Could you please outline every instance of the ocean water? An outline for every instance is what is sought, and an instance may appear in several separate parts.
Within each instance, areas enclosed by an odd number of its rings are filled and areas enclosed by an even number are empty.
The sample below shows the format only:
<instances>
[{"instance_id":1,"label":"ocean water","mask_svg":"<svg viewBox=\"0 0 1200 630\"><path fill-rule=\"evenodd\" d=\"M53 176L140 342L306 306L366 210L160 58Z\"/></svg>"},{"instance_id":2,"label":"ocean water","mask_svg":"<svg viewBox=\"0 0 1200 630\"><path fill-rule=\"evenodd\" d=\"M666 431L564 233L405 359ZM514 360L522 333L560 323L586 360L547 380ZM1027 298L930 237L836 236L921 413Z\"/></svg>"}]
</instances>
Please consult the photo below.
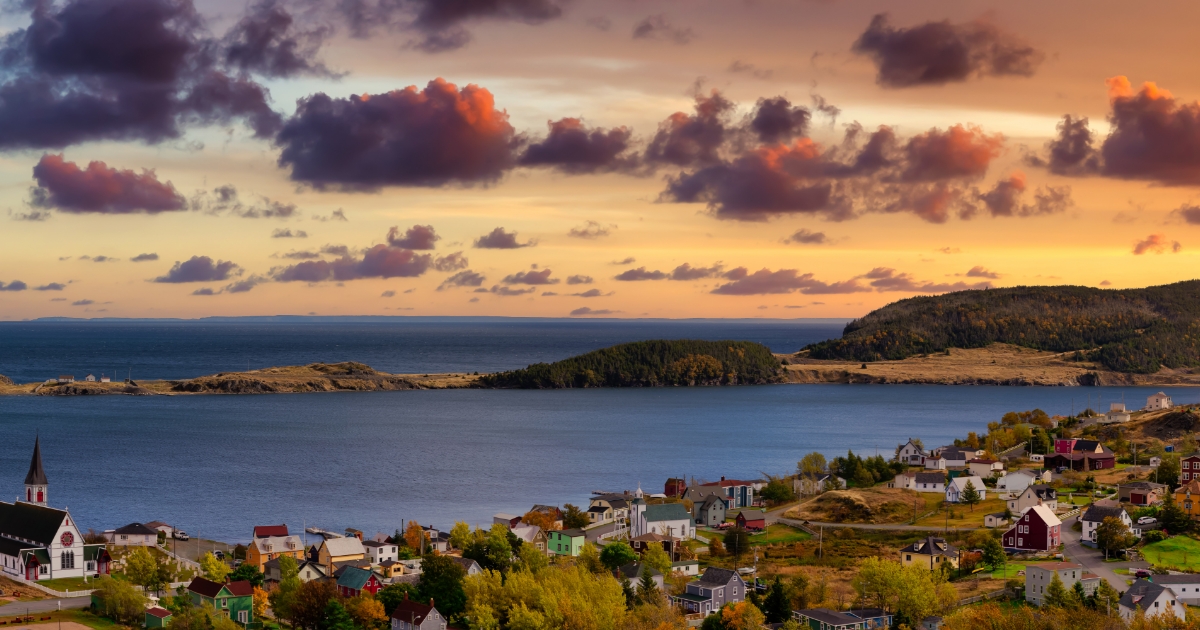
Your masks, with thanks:
<instances>
[{"instance_id":1,"label":"ocean water","mask_svg":"<svg viewBox=\"0 0 1200 630\"><path fill-rule=\"evenodd\" d=\"M253 524L279 523L390 532L407 519L448 528L457 520L486 525L495 512L523 513L534 504L585 503L592 490L660 490L667 476L755 478L765 473L789 473L805 452L886 454L910 436L931 445L946 443L1011 411L1039 407L1055 415L1124 399L1135 408L1156 389L821 385L773 385L756 387L531 391L452 390L288 395L56 398L0 397L0 429L7 438L0 452L0 499L19 495L36 433L41 436L51 504L69 508L83 528L107 529L136 521L163 520L201 536L234 542L247 539ZM513 367L635 338L643 334L758 339L779 350L793 348L814 329L787 323L666 323L625 327L615 322L576 329L582 340L552 323L486 323L480 328L460 327L452 344L464 354L449 362L426 333L331 327L338 343L329 347L293 329L280 340L269 322L251 323L252 333L227 322L187 337L174 330L166 339L126 322L93 337L63 328L75 342L45 341L60 356L135 361L150 375L179 377L215 371L213 348L280 347L271 363L362 358L357 355L323 357L322 347L365 349L377 367L397 371L465 370L471 354L498 367ZM55 359L43 359L35 344L0 325L0 373L61 372ZM1167 388L1178 404L1200 402L1200 389ZM392 348L379 348L382 339L405 340ZM430 352L438 363L420 363L421 352ZM496 338L516 339L506 351Z\"/></svg>"}]
</instances>

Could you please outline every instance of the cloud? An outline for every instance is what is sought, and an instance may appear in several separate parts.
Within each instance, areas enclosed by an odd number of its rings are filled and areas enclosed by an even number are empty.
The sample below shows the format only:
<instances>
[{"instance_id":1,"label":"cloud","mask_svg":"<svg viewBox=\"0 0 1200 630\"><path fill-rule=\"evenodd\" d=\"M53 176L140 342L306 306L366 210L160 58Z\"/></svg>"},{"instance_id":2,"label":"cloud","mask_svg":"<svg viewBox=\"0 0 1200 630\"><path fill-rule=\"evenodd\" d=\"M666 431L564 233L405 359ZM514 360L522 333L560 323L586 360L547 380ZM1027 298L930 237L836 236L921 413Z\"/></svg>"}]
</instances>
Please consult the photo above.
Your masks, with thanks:
<instances>
[{"instance_id":1,"label":"cloud","mask_svg":"<svg viewBox=\"0 0 1200 630\"><path fill-rule=\"evenodd\" d=\"M536 240L531 240L524 243L519 243L517 239L517 232L506 232L503 227L497 227L491 232L476 239L473 246L476 248L487 249L512 249L536 246Z\"/></svg>"},{"instance_id":2,"label":"cloud","mask_svg":"<svg viewBox=\"0 0 1200 630\"><path fill-rule=\"evenodd\" d=\"M997 279L1001 276L999 274L988 270L981 266L975 266L966 272L966 277L975 277L991 279Z\"/></svg>"},{"instance_id":3,"label":"cloud","mask_svg":"<svg viewBox=\"0 0 1200 630\"><path fill-rule=\"evenodd\" d=\"M904 181L917 182L940 181L950 179L982 177L993 159L999 156L1005 139L1001 134L986 135L979 127L955 125L944 131L935 128L911 138L905 146L907 164L900 176Z\"/></svg>"},{"instance_id":4,"label":"cloud","mask_svg":"<svg viewBox=\"0 0 1200 630\"><path fill-rule=\"evenodd\" d=\"M621 312L619 311L604 309L594 309L587 307L581 307L570 311L569 316L606 315L611 315Z\"/></svg>"},{"instance_id":5,"label":"cloud","mask_svg":"<svg viewBox=\"0 0 1200 630\"><path fill-rule=\"evenodd\" d=\"M1064 175L1084 175L1097 173L1100 169L1100 158L1093 146L1093 136L1089 126L1089 120L1085 117L1076 118L1068 114L1057 125L1058 136L1046 143L1047 156L1027 156L1026 161L1032 165L1046 167L1053 173Z\"/></svg>"},{"instance_id":6,"label":"cloud","mask_svg":"<svg viewBox=\"0 0 1200 630\"><path fill-rule=\"evenodd\" d=\"M731 281L716 287L710 293L722 295L754 295L783 294L797 292L808 294L841 294L871 291L854 280L829 284L816 280L811 273L800 274L797 269L783 269L772 271L766 268L751 273L744 267L739 267L724 274L725 278Z\"/></svg>"},{"instance_id":7,"label":"cloud","mask_svg":"<svg viewBox=\"0 0 1200 630\"><path fill-rule=\"evenodd\" d=\"M690 281L719 276L723 270L723 266L719 263L707 268L701 267L693 267L688 263L683 263L672 270L668 279L678 281Z\"/></svg>"},{"instance_id":8,"label":"cloud","mask_svg":"<svg viewBox=\"0 0 1200 630\"><path fill-rule=\"evenodd\" d=\"M280 148L279 166L289 168L291 179L321 188L334 187L349 190L375 190L384 186L418 186L435 187L451 184L468 185L496 182L514 163L518 140L505 112L496 109L490 91L472 84L461 90L440 78L419 89L415 86L380 94L334 99L321 92L299 100L295 114L285 122L275 141Z\"/></svg>"},{"instance_id":9,"label":"cloud","mask_svg":"<svg viewBox=\"0 0 1200 630\"><path fill-rule=\"evenodd\" d=\"M1005 76L1032 76L1044 58L1044 54L1015 36L1004 32L989 21L979 20L956 25L948 21L930 22L908 28L890 26L888 14L877 14L852 47L854 52L869 56L877 66L877 83L889 89L965 81L970 78Z\"/></svg>"},{"instance_id":10,"label":"cloud","mask_svg":"<svg viewBox=\"0 0 1200 630\"><path fill-rule=\"evenodd\" d=\"M414 225L401 236L397 227L390 228L387 237L388 244L394 247L418 250L431 250L435 248L435 244L440 238L431 225Z\"/></svg>"},{"instance_id":11,"label":"cloud","mask_svg":"<svg viewBox=\"0 0 1200 630\"><path fill-rule=\"evenodd\" d=\"M17 280L15 280L7 284L0 282L0 291L11 292L17 292L26 290L28 287L27 283Z\"/></svg>"},{"instance_id":12,"label":"cloud","mask_svg":"<svg viewBox=\"0 0 1200 630\"><path fill-rule=\"evenodd\" d=\"M991 190L983 193L976 193L976 197L993 217L1028 217L1062 213L1074 204L1070 187L1059 187L1047 186L1039 187L1034 194L1034 204L1021 204L1021 198L1026 189L1026 179L1024 173L1015 172L1007 178L998 181ZM976 208L970 208L961 213L962 218L971 218L975 212Z\"/></svg>"},{"instance_id":13,"label":"cloud","mask_svg":"<svg viewBox=\"0 0 1200 630\"><path fill-rule=\"evenodd\" d=\"M320 253L312 251L293 251L280 254L275 256L281 257L286 259L299 260L314 260L321 257Z\"/></svg>"},{"instance_id":14,"label":"cloud","mask_svg":"<svg viewBox=\"0 0 1200 630\"><path fill-rule=\"evenodd\" d=\"M191 295L196 296L210 296L217 295L220 291L214 291L214 289L205 287L194 290Z\"/></svg>"},{"instance_id":15,"label":"cloud","mask_svg":"<svg viewBox=\"0 0 1200 630\"><path fill-rule=\"evenodd\" d=\"M1142 255L1149 252L1160 254L1166 253L1168 250L1172 253L1178 253L1182 248L1181 244L1177 241L1169 241L1165 235L1161 234L1151 234L1146 239L1136 242L1132 251L1133 255Z\"/></svg>"},{"instance_id":16,"label":"cloud","mask_svg":"<svg viewBox=\"0 0 1200 630\"><path fill-rule=\"evenodd\" d=\"M65 288L65 284L61 283L51 283L44 285L38 286L33 290L40 291L61 291Z\"/></svg>"},{"instance_id":17,"label":"cloud","mask_svg":"<svg viewBox=\"0 0 1200 630\"><path fill-rule=\"evenodd\" d=\"M461 287L479 287L487 278L483 275L468 269L455 274L447 278L438 286L437 290L441 291L448 288Z\"/></svg>"},{"instance_id":18,"label":"cloud","mask_svg":"<svg viewBox=\"0 0 1200 630\"><path fill-rule=\"evenodd\" d=\"M644 267L640 267L635 269L630 269L623 272L614 277L615 280L622 281L633 281L660 280L668 278L670 275L659 270L649 271Z\"/></svg>"},{"instance_id":19,"label":"cloud","mask_svg":"<svg viewBox=\"0 0 1200 630\"><path fill-rule=\"evenodd\" d=\"M133 171L110 168L103 162L93 161L83 170L74 163L65 161L61 154L44 154L32 170L38 186L31 189L31 206L73 213L124 214L141 213L155 214L160 212L186 210L186 201L169 182L160 182L153 170L144 170L139 174Z\"/></svg>"},{"instance_id":20,"label":"cloud","mask_svg":"<svg viewBox=\"0 0 1200 630\"><path fill-rule=\"evenodd\" d=\"M519 165L535 167L552 167L570 174L597 173L619 171L632 171L637 165L636 156L623 155L630 147L632 132L624 126L610 129L590 128L579 118L564 118L557 121L548 121L549 132L547 137L529 145L519 159Z\"/></svg>"},{"instance_id":21,"label":"cloud","mask_svg":"<svg viewBox=\"0 0 1200 630\"><path fill-rule=\"evenodd\" d=\"M111 257L104 255L91 256L89 255L84 255L79 257L80 260L89 260L95 263L117 262L120 260L117 258Z\"/></svg>"},{"instance_id":22,"label":"cloud","mask_svg":"<svg viewBox=\"0 0 1200 630\"><path fill-rule=\"evenodd\" d=\"M289 266L272 270L271 275L277 281L282 282L303 281L301 282L344 281L366 278L416 277L424 274L433 265L433 256L428 254L418 254L411 250L394 248L381 244L368 249L360 259L344 256L333 261L317 260L308 260Z\"/></svg>"},{"instance_id":23,"label":"cloud","mask_svg":"<svg viewBox=\"0 0 1200 630\"><path fill-rule=\"evenodd\" d=\"M267 90L247 77L233 78L211 53L218 43L210 36L190 0L68 0L60 4L29 2L30 25L6 35L0 55L5 59L6 79L0 86L0 148L59 148L84 142L141 140L150 144L181 137L186 127L245 120L260 138L270 137L278 128L280 117L269 107Z\"/></svg>"},{"instance_id":24,"label":"cloud","mask_svg":"<svg viewBox=\"0 0 1200 630\"><path fill-rule=\"evenodd\" d=\"M961 253L962 249L955 247L943 247L936 250L934 250L940 253L949 255Z\"/></svg>"},{"instance_id":25,"label":"cloud","mask_svg":"<svg viewBox=\"0 0 1200 630\"><path fill-rule=\"evenodd\" d=\"M395 296L396 292L393 290L387 290L382 293L380 297L385 298L391 298Z\"/></svg>"},{"instance_id":26,"label":"cloud","mask_svg":"<svg viewBox=\"0 0 1200 630\"><path fill-rule=\"evenodd\" d=\"M31 209L30 211L14 213L11 209L7 212L12 216L12 220L37 222L44 221L50 218L51 214L49 211L42 209Z\"/></svg>"},{"instance_id":27,"label":"cloud","mask_svg":"<svg viewBox=\"0 0 1200 630\"><path fill-rule=\"evenodd\" d=\"M317 57L320 47L333 31L328 27L318 27L305 30L298 27L290 13L275 0L265 0L255 4L223 37L221 54L226 65L240 72L272 78L283 78L302 75L327 77L335 76Z\"/></svg>"},{"instance_id":28,"label":"cloud","mask_svg":"<svg viewBox=\"0 0 1200 630\"><path fill-rule=\"evenodd\" d=\"M350 253L349 247L344 245L337 245L327 244L319 250L321 254L337 256L348 256Z\"/></svg>"},{"instance_id":29,"label":"cloud","mask_svg":"<svg viewBox=\"0 0 1200 630\"><path fill-rule=\"evenodd\" d=\"M742 73L751 75L756 78L761 79L770 79L773 73L772 70L760 68L752 63L744 62L740 60L735 60L727 67L727 71L731 73Z\"/></svg>"},{"instance_id":30,"label":"cloud","mask_svg":"<svg viewBox=\"0 0 1200 630\"><path fill-rule=\"evenodd\" d=\"M643 157L646 163L687 167L712 163L718 160L719 150L726 141L728 118L735 108L735 104L727 99L718 90L713 90L709 96L697 95L695 99L694 114L690 115L680 112L674 113L659 125L657 132L648 145Z\"/></svg>"},{"instance_id":31,"label":"cloud","mask_svg":"<svg viewBox=\"0 0 1200 630\"><path fill-rule=\"evenodd\" d=\"M572 275L567 278L567 284L569 285L590 284L594 282L594 280L591 276L583 275Z\"/></svg>"},{"instance_id":32,"label":"cloud","mask_svg":"<svg viewBox=\"0 0 1200 630\"><path fill-rule=\"evenodd\" d=\"M806 133L812 112L801 106L793 106L787 98L780 96L779 97L759 99L749 123L750 128L761 142L766 143L784 142Z\"/></svg>"},{"instance_id":33,"label":"cloud","mask_svg":"<svg viewBox=\"0 0 1200 630\"><path fill-rule=\"evenodd\" d=\"M610 229L615 229L616 225L602 226L599 222L588 220L585 225L571 228L567 235L570 237L593 240L602 237L610 236Z\"/></svg>"},{"instance_id":34,"label":"cloud","mask_svg":"<svg viewBox=\"0 0 1200 630\"><path fill-rule=\"evenodd\" d=\"M215 261L207 256L194 256L188 260L183 262L177 261L165 276L156 277L153 281L159 283L181 283L219 281L227 280L233 275L241 274L241 268L235 263L231 261Z\"/></svg>"},{"instance_id":35,"label":"cloud","mask_svg":"<svg viewBox=\"0 0 1200 630\"><path fill-rule=\"evenodd\" d=\"M825 244L828 240L824 232L813 232L805 228L798 230L793 234L784 240L785 243L812 244Z\"/></svg>"},{"instance_id":36,"label":"cloud","mask_svg":"<svg viewBox=\"0 0 1200 630\"><path fill-rule=\"evenodd\" d=\"M598 289L594 288L583 292L578 293L568 294L570 296L586 298L599 297L605 297L613 295L616 292L611 292L605 293Z\"/></svg>"},{"instance_id":37,"label":"cloud","mask_svg":"<svg viewBox=\"0 0 1200 630\"><path fill-rule=\"evenodd\" d=\"M441 272L450 272L464 269L469 266L469 261L461 251L449 254L445 256L436 256L432 264L434 269Z\"/></svg>"},{"instance_id":38,"label":"cloud","mask_svg":"<svg viewBox=\"0 0 1200 630\"><path fill-rule=\"evenodd\" d=\"M276 229L272 232L271 238L307 238L308 236L307 232L300 230L293 230L289 228L282 228Z\"/></svg>"},{"instance_id":39,"label":"cloud","mask_svg":"<svg viewBox=\"0 0 1200 630\"><path fill-rule=\"evenodd\" d=\"M218 215L226 212L244 218L273 218L286 219L298 215L298 209L296 205L273 200L258 194L258 201L249 205L242 202L237 188L229 183L208 191L199 191L192 198L190 204L192 209L206 212L213 215Z\"/></svg>"},{"instance_id":40,"label":"cloud","mask_svg":"<svg viewBox=\"0 0 1200 630\"><path fill-rule=\"evenodd\" d=\"M328 217L321 215L313 215L312 219L316 221L323 222L333 221L348 222L348 219L343 209L337 209L331 213Z\"/></svg>"},{"instance_id":41,"label":"cloud","mask_svg":"<svg viewBox=\"0 0 1200 630\"><path fill-rule=\"evenodd\" d=\"M916 280L908 273L901 273L892 268L878 267L860 277L870 280L868 284L880 292L946 293L947 292L967 290L979 290L993 288L990 282L970 283L961 282L949 283L943 283L921 282Z\"/></svg>"},{"instance_id":42,"label":"cloud","mask_svg":"<svg viewBox=\"0 0 1200 630\"><path fill-rule=\"evenodd\" d=\"M1098 284L1101 286L1110 286L1113 284L1108 280L1103 280Z\"/></svg>"},{"instance_id":43,"label":"cloud","mask_svg":"<svg viewBox=\"0 0 1200 630\"><path fill-rule=\"evenodd\" d=\"M71 306L86 306L91 305L95 303L92 299L82 299L77 301L72 302Z\"/></svg>"},{"instance_id":44,"label":"cloud","mask_svg":"<svg viewBox=\"0 0 1200 630\"><path fill-rule=\"evenodd\" d=\"M157 253L142 253L130 259L132 263L133 262L141 262L156 261L160 258Z\"/></svg>"},{"instance_id":45,"label":"cloud","mask_svg":"<svg viewBox=\"0 0 1200 630\"><path fill-rule=\"evenodd\" d=\"M611 261L609 264L621 266L622 265L627 265L632 264L636 262L636 258L632 257L627 257L621 260L615 261Z\"/></svg>"},{"instance_id":46,"label":"cloud","mask_svg":"<svg viewBox=\"0 0 1200 630\"><path fill-rule=\"evenodd\" d=\"M555 0L458 0L451 2L443 0L410 0L406 2L391 2L379 0L372 11L365 9L370 5L366 0L349 0L337 4L343 10L354 34L364 36L375 26L388 23L392 12L399 8L416 13L406 26L421 33L423 38L415 43L415 47L429 53L434 53L458 49L468 44L473 39L462 23L484 19L514 21L529 24L537 24L558 18L562 13L561 3Z\"/></svg>"},{"instance_id":47,"label":"cloud","mask_svg":"<svg viewBox=\"0 0 1200 630\"><path fill-rule=\"evenodd\" d=\"M1200 225L1200 206L1189 204L1184 204L1171 212L1171 216L1176 217L1189 224L1196 225Z\"/></svg>"},{"instance_id":48,"label":"cloud","mask_svg":"<svg viewBox=\"0 0 1200 630\"><path fill-rule=\"evenodd\" d=\"M255 275L250 276L250 277L236 281L224 287L221 291L229 293L241 293L250 291L259 284L265 283L269 280L263 276Z\"/></svg>"},{"instance_id":49,"label":"cloud","mask_svg":"<svg viewBox=\"0 0 1200 630\"><path fill-rule=\"evenodd\" d=\"M688 43L696 36L691 28L676 27L670 23L664 14L655 14L647 17L635 25L632 34L633 39L651 39L671 41L679 45L684 45Z\"/></svg>"},{"instance_id":50,"label":"cloud","mask_svg":"<svg viewBox=\"0 0 1200 630\"><path fill-rule=\"evenodd\" d=\"M557 284L560 280L550 278L552 273L551 269L547 268L546 269L530 271L523 271L508 275L501 281L505 284L516 284L539 285Z\"/></svg>"},{"instance_id":51,"label":"cloud","mask_svg":"<svg viewBox=\"0 0 1200 630\"><path fill-rule=\"evenodd\" d=\"M475 290L476 293L491 293L502 296L517 296L524 295L536 292L536 288L531 287L523 289L518 289L506 286L495 285L489 289L480 288Z\"/></svg>"}]
</instances>

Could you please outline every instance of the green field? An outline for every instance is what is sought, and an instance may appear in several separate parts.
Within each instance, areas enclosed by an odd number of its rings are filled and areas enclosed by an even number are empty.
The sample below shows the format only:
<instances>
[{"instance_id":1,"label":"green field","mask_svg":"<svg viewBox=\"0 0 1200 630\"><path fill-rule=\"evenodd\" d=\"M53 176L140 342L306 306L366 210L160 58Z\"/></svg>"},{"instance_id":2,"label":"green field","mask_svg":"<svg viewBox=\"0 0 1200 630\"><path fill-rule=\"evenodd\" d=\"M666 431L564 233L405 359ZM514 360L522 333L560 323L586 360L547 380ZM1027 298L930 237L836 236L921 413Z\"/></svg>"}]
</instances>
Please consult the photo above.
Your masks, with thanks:
<instances>
[{"instance_id":1,"label":"green field","mask_svg":"<svg viewBox=\"0 0 1200 630\"><path fill-rule=\"evenodd\" d=\"M84 578L58 578L55 579L37 581L39 585L61 592L73 591L91 590L97 587L97 579L90 579L85 583Z\"/></svg>"},{"instance_id":2,"label":"green field","mask_svg":"<svg viewBox=\"0 0 1200 630\"><path fill-rule=\"evenodd\" d=\"M1142 548L1142 553L1145 559L1153 565L1162 565L1184 569L1200 569L1200 541L1184 536L1175 536L1159 542L1148 545Z\"/></svg>"},{"instance_id":3,"label":"green field","mask_svg":"<svg viewBox=\"0 0 1200 630\"><path fill-rule=\"evenodd\" d=\"M1005 564L1003 569L998 569L989 573L993 579L1011 579L1019 577L1018 572L1026 570L1026 565L1023 563L1015 563L1011 562Z\"/></svg>"},{"instance_id":4,"label":"green field","mask_svg":"<svg viewBox=\"0 0 1200 630\"><path fill-rule=\"evenodd\" d=\"M757 545L781 543L785 544L809 540L813 537L807 532L785 525L777 524L772 524L767 527L766 531L750 536L751 543Z\"/></svg>"}]
</instances>

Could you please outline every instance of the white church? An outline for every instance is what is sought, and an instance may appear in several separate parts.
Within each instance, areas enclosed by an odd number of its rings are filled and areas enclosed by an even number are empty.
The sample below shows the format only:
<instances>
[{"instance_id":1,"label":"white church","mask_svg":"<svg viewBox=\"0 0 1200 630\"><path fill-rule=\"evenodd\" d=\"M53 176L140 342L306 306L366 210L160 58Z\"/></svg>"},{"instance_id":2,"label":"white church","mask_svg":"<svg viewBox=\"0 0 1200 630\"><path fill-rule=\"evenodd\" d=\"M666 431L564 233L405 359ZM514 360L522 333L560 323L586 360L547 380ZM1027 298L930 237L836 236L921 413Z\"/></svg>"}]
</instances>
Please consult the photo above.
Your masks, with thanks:
<instances>
[{"instance_id":1,"label":"white church","mask_svg":"<svg viewBox=\"0 0 1200 630\"><path fill-rule=\"evenodd\" d=\"M109 573L111 560L103 544L86 545L74 519L68 511L48 507L48 485L43 466L39 438L35 443L32 459L25 481L24 501L18 500L12 503L0 502L0 560L5 574L29 581L71 577L95 576Z\"/></svg>"}]
</instances>

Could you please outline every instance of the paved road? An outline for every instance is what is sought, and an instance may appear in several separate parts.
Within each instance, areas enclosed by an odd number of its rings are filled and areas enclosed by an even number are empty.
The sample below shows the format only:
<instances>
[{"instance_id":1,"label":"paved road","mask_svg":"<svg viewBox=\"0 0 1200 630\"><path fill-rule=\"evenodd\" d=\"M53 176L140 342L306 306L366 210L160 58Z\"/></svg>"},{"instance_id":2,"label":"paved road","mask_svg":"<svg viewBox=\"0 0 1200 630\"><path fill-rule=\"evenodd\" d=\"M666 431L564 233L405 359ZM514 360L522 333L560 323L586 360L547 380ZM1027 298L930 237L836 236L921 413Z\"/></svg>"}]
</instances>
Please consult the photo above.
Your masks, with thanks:
<instances>
[{"instance_id":1,"label":"paved road","mask_svg":"<svg viewBox=\"0 0 1200 630\"><path fill-rule=\"evenodd\" d=\"M41 600L26 602L16 602L0 606L0 617L42 613L50 612L61 609L86 608L91 602L90 596Z\"/></svg>"},{"instance_id":2,"label":"paved road","mask_svg":"<svg viewBox=\"0 0 1200 630\"><path fill-rule=\"evenodd\" d=\"M885 524L860 524L838 523L826 523L806 521L798 521L790 519L778 518L777 522L788 525L795 526L803 525L812 528L816 527L839 528L849 528L869 530L919 531L926 532L946 531L943 526L928 526ZM963 532L975 531L984 528L963 528L951 527L950 531Z\"/></svg>"},{"instance_id":3,"label":"paved road","mask_svg":"<svg viewBox=\"0 0 1200 630\"><path fill-rule=\"evenodd\" d=\"M1081 544L1081 532L1075 532L1072 527L1079 517L1077 516L1063 522L1062 529L1062 537L1064 545L1064 556L1068 559L1083 566L1085 570L1096 574L1108 581L1111 586L1120 593L1128 589L1128 577L1115 574L1114 569L1121 568L1147 568L1149 563L1141 561L1104 562L1103 553Z\"/></svg>"}]
</instances>

